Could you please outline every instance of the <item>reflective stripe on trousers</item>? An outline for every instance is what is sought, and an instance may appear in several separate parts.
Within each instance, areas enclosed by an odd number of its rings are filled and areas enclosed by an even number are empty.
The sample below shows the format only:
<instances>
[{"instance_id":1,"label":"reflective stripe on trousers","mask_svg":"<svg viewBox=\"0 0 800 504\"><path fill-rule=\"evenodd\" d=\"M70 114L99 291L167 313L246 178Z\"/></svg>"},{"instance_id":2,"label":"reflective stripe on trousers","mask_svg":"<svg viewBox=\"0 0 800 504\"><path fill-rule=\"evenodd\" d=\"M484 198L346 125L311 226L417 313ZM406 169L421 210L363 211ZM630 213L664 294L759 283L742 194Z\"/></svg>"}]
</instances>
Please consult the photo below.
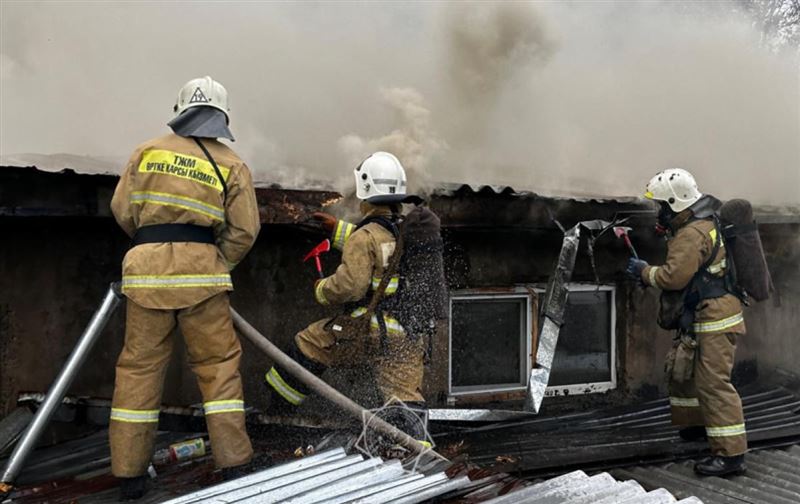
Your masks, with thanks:
<instances>
[{"instance_id":1,"label":"reflective stripe on trousers","mask_svg":"<svg viewBox=\"0 0 800 504\"><path fill-rule=\"evenodd\" d=\"M140 410L117 408L111 408L110 420L131 423L157 423L159 418L159 410Z\"/></svg>"},{"instance_id":2,"label":"reflective stripe on trousers","mask_svg":"<svg viewBox=\"0 0 800 504\"><path fill-rule=\"evenodd\" d=\"M732 316L717 321L694 323L693 328L694 334L703 333L720 332L733 327L743 322L744 320L743 313L740 312Z\"/></svg>"},{"instance_id":3,"label":"reflective stripe on trousers","mask_svg":"<svg viewBox=\"0 0 800 504\"><path fill-rule=\"evenodd\" d=\"M300 404L305 400L307 396L289 385L283 379L275 367L273 367L265 374L265 379L272 388L288 402L296 406Z\"/></svg>"},{"instance_id":4,"label":"reflective stripe on trousers","mask_svg":"<svg viewBox=\"0 0 800 504\"><path fill-rule=\"evenodd\" d=\"M185 288L208 287L232 287L233 286L230 274L226 273L222 274L177 275L124 275L122 281L122 289L147 288Z\"/></svg>"},{"instance_id":5,"label":"reflective stripe on trousers","mask_svg":"<svg viewBox=\"0 0 800 504\"><path fill-rule=\"evenodd\" d=\"M728 426L706 427L706 432L709 437L729 437L733 436L746 435L746 431L745 424L741 423L742 424L737 424Z\"/></svg>"},{"instance_id":6,"label":"reflective stripe on trousers","mask_svg":"<svg viewBox=\"0 0 800 504\"><path fill-rule=\"evenodd\" d=\"M131 204L143 204L147 203L152 204L175 207L194 212L218 221L225 221L225 209L196 199L176 194L151 191L135 191L131 193L130 200Z\"/></svg>"},{"instance_id":7,"label":"reflective stripe on trousers","mask_svg":"<svg viewBox=\"0 0 800 504\"><path fill-rule=\"evenodd\" d=\"M209 415L222 413L241 412L245 412L244 404L244 400L218 400L204 403L203 406L205 415Z\"/></svg>"},{"instance_id":8,"label":"reflective stripe on trousers","mask_svg":"<svg viewBox=\"0 0 800 504\"><path fill-rule=\"evenodd\" d=\"M690 398L678 397L670 396L669 400L671 406L680 407L699 407L699 399L695 397L696 398Z\"/></svg>"}]
</instances>

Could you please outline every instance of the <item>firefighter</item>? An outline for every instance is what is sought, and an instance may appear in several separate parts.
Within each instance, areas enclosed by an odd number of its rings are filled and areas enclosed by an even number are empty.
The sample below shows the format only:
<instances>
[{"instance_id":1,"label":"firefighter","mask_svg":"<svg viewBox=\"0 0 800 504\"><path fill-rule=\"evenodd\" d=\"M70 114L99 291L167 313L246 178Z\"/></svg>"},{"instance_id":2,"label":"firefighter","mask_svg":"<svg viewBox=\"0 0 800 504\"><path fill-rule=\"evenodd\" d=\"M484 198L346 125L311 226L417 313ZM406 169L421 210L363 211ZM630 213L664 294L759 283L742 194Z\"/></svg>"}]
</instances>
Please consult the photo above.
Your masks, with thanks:
<instances>
[{"instance_id":1,"label":"firefighter","mask_svg":"<svg viewBox=\"0 0 800 504\"><path fill-rule=\"evenodd\" d=\"M328 367L371 364L377 376L377 385L386 400L397 398L413 408L424 408L422 389L425 347L422 339L408 333L391 308L371 314L369 324L363 329L367 334L348 334L350 321L366 316L370 302L386 274L387 279L380 306L391 301L398 291L399 281L397 270L390 271L397 245L397 223L402 211L402 203L421 202L418 197L406 195L406 174L399 160L389 152L375 152L354 170L357 196L363 218L360 224L354 225L325 214L315 214L332 236L333 246L342 251L342 261L334 274L317 281L314 291L316 301L322 305L344 305L343 313L338 317L323 319L313 323L295 336L289 355L317 375L321 375ZM272 397L271 404L281 408L297 406L306 400L309 390L298 381L278 367L272 367L266 373L265 380ZM425 435L411 420L407 425L396 425L419 440Z\"/></svg>"},{"instance_id":2,"label":"firefighter","mask_svg":"<svg viewBox=\"0 0 800 504\"><path fill-rule=\"evenodd\" d=\"M146 142L134 151L116 188L110 207L117 221L133 241L122 265L122 291L127 299L125 344L118 359L109 430L113 474L121 480L121 498L126 501L143 496L147 489L145 476L152 455L165 374L173 347L171 332L178 325L187 349L189 365L196 376L201 393L215 463L227 478L237 475L254 454L245 427L245 412L239 367L241 347L231 322L228 291L233 289L230 272L252 247L261 226L251 174L245 163L217 138L234 139L228 127L228 96L224 86L208 77L191 80L180 90L174 109L176 116L168 124L174 132Z\"/></svg>"},{"instance_id":3,"label":"firefighter","mask_svg":"<svg viewBox=\"0 0 800 504\"><path fill-rule=\"evenodd\" d=\"M737 337L746 333L742 304L734 293L732 276L716 211L721 203L712 196L700 194L694 177L683 169L670 169L657 174L647 185L645 197L656 201L660 204L659 224L670 233L665 264L652 266L641 260L631 258L626 272L645 285L662 289L659 323L664 328L677 330L677 339L668 359L670 403L673 424L681 427L680 436L686 440L708 439L713 456L696 463L695 470L698 474L719 476L744 473L744 455L747 450L746 432L741 400L731 381Z\"/></svg>"}]
</instances>

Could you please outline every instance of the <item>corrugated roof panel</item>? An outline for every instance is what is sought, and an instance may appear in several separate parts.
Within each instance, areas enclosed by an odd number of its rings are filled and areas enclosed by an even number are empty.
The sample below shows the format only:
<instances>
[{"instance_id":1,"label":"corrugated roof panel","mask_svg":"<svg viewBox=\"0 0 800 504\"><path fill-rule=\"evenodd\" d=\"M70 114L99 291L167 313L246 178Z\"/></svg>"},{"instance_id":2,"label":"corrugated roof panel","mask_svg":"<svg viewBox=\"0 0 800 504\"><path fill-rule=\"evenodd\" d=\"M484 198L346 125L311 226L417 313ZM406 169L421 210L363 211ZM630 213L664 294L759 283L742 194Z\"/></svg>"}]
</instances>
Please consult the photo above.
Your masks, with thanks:
<instances>
[{"instance_id":1,"label":"corrugated roof panel","mask_svg":"<svg viewBox=\"0 0 800 504\"><path fill-rule=\"evenodd\" d=\"M694 459L660 465L648 465L620 468L609 472L618 479L635 479L646 488L654 488L663 487L679 498L691 503L690 496L695 496L707 504L730 504L753 503L776 504L795 504L800 502L800 446L795 445L787 449L770 449L750 451L745 456L747 471L742 475L729 476L724 478L699 476L693 471Z\"/></svg>"},{"instance_id":2,"label":"corrugated roof panel","mask_svg":"<svg viewBox=\"0 0 800 504\"><path fill-rule=\"evenodd\" d=\"M301 504L333 504L347 502L395 502L407 504L424 500L466 487L470 480L464 476L451 479L442 472L426 476L412 471L404 470L400 461L396 460L385 461L379 458L366 458L361 455L345 455L341 448L284 464L168 501L168 504L185 504L205 502L232 503L257 503L282 502Z\"/></svg>"}]
</instances>

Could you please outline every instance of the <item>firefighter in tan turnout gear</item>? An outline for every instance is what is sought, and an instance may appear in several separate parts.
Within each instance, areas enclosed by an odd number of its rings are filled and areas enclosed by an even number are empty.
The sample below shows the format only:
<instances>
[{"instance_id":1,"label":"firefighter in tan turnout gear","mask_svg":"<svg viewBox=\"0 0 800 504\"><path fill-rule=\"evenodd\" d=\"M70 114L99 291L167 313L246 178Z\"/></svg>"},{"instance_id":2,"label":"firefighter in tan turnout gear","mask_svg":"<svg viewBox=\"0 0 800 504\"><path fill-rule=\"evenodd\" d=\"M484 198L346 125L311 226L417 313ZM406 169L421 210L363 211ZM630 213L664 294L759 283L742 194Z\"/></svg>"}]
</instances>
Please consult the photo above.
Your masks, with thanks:
<instances>
[{"instance_id":1,"label":"firefighter in tan turnout gear","mask_svg":"<svg viewBox=\"0 0 800 504\"><path fill-rule=\"evenodd\" d=\"M323 213L315 215L331 233L333 245L342 251L342 261L334 274L317 281L314 291L316 301L323 305L344 305L343 315L314 322L296 335L288 354L318 376L330 366L342 367L371 363L376 375L377 385L386 400L396 398L413 407L425 407L422 392L425 346L419 330L404 326L397 317L405 310L393 302L398 298L400 283L398 266L401 252L398 242L402 203L421 203L421 198L406 195L406 176L402 165L394 155L384 152L375 152L353 171L363 220L356 226ZM309 390L278 367L271 367L264 378L272 396L271 404L286 407L297 406L305 400ZM423 206L409 213L408 221L415 220L414 229L430 229L431 243L440 240L438 218ZM419 440L424 435L402 419L397 419L396 425ZM428 263L433 264L441 260L441 249L433 245ZM437 277L431 290L444 289L444 277ZM414 232L404 234L410 255ZM437 318L434 313L419 318ZM419 307L421 301L413 304L412 310Z\"/></svg>"},{"instance_id":2,"label":"firefighter in tan turnout gear","mask_svg":"<svg viewBox=\"0 0 800 504\"><path fill-rule=\"evenodd\" d=\"M677 330L678 337L667 361L672 424L683 427L679 434L686 440L708 439L713 456L695 464L695 471L701 474L718 476L745 472L744 454L747 450L746 432L741 400L731 381L737 337L746 333L741 300L734 295L725 245L717 214L720 202L712 196L701 194L692 175L683 169L670 169L656 175L647 186L645 196L658 202L661 207L659 222L672 236L668 243L666 263L654 267L641 260L631 258L626 272L646 285L662 289L659 323L664 328Z\"/></svg>"},{"instance_id":3,"label":"firefighter in tan turnout gear","mask_svg":"<svg viewBox=\"0 0 800 504\"><path fill-rule=\"evenodd\" d=\"M145 142L134 151L115 190L111 205L116 220L133 242L123 261L122 291L127 298L125 345L118 359L110 425L112 473L121 479L122 499L140 498L146 490L146 472L152 455L164 379L173 346L172 331L178 325L186 346L190 365L199 383L215 464L223 470L223 476L234 476L251 459L253 451L245 426L245 412L239 366L241 348L230 318L228 291L233 289L230 270L245 257L259 233L260 222L250 171L243 161L217 138L233 139L228 126L228 96L224 87L209 77L191 80L180 90L175 108L176 116L168 125L176 132Z\"/></svg>"}]
</instances>

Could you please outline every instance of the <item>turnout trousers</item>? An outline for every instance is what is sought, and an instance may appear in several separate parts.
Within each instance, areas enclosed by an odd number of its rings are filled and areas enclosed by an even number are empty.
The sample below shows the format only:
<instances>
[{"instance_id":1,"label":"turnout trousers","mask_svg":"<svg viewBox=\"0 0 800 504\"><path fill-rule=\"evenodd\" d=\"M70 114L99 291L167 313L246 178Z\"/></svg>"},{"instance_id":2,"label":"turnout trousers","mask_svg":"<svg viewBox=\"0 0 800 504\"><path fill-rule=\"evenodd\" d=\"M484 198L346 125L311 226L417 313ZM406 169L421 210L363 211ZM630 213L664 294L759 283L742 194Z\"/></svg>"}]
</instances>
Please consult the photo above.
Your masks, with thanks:
<instances>
[{"instance_id":1,"label":"turnout trousers","mask_svg":"<svg viewBox=\"0 0 800 504\"><path fill-rule=\"evenodd\" d=\"M697 343L691 379L682 382L675 379L674 374L670 376L669 385L672 424L683 427L694 426L705 426L712 454L728 457L744 454L747 450L746 432L741 399L731 382L731 375L736 345L736 334L732 333L696 334Z\"/></svg>"},{"instance_id":2,"label":"turnout trousers","mask_svg":"<svg viewBox=\"0 0 800 504\"><path fill-rule=\"evenodd\" d=\"M377 385L386 401L395 398L407 403L423 403L422 386L424 371L424 344L421 338L411 342L404 331L394 331L390 330L386 336L386 352L371 352L362 356L363 363L372 365L375 372ZM337 357L335 336L324 328L330 323L332 319L323 319L312 324L295 336L293 348L289 352L305 367L319 376L327 367L343 365ZM299 382L273 366L267 373L266 378L267 383L290 404L298 405L305 400L309 391ZM380 348L378 329L373 328L372 333L364 336L374 341L367 347Z\"/></svg>"},{"instance_id":3,"label":"turnout trousers","mask_svg":"<svg viewBox=\"0 0 800 504\"><path fill-rule=\"evenodd\" d=\"M125 344L117 362L116 378L109 429L113 474L118 477L133 477L145 474L152 456L164 380L173 345L172 331L178 324L187 348L188 362L197 379L203 398L205 415L215 463L220 468L238 466L250 461L253 451L245 426L245 415L242 386L239 370L241 347L231 322L228 293L224 291L188 308L173 310L148 309L127 300L127 310Z\"/></svg>"}]
</instances>

